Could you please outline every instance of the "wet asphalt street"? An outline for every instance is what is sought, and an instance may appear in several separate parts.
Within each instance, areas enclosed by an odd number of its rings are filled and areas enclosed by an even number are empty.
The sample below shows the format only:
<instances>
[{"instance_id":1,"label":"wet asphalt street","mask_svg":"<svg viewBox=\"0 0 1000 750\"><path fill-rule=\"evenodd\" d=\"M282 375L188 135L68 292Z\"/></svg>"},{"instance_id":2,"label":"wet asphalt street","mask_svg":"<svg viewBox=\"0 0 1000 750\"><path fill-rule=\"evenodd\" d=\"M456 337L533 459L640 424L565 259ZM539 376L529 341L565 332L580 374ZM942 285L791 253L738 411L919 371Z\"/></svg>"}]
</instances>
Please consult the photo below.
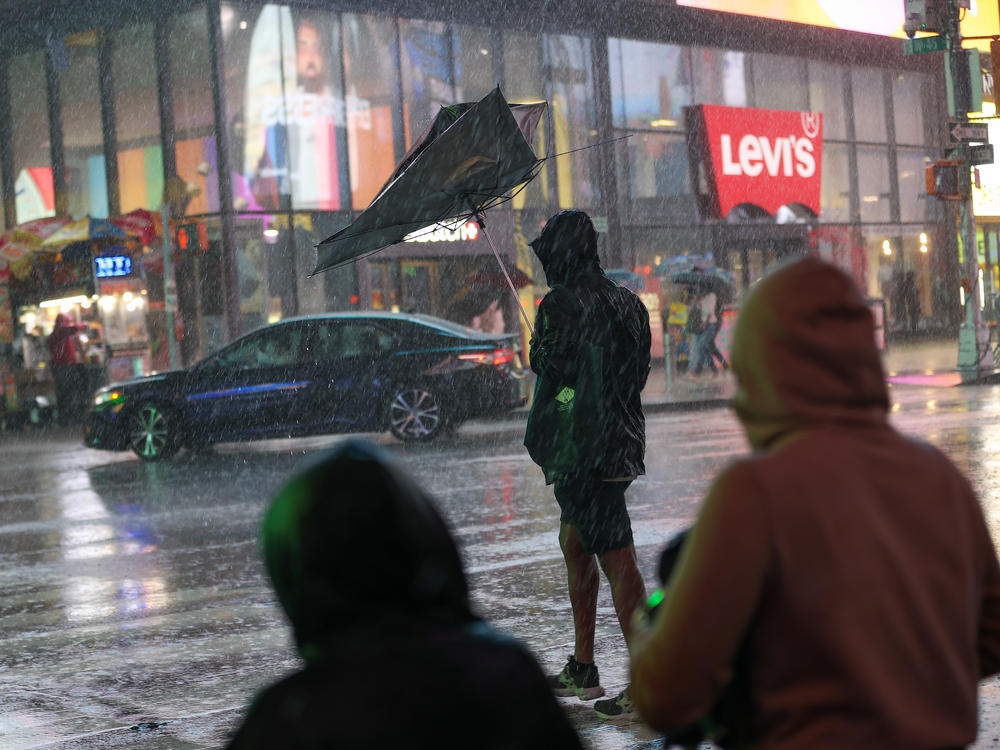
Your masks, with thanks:
<instances>
[{"instance_id":1,"label":"wet asphalt street","mask_svg":"<svg viewBox=\"0 0 1000 750\"><path fill-rule=\"evenodd\" d=\"M222 746L256 689L296 667L288 630L262 571L256 541L257 525L269 496L300 463L343 437L223 445L208 454L182 454L168 464L144 465L131 455L83 449L74 429L0 433L0 748L216 748ZM436 497L459 539L478 610L499 627L524 640L547 669L558 670L572 649L570 614L556 534L558 519L554 500L521 445L523 421L466 424L456 435L427 446L406 447L387 436L367 436L387 446ZM747 449L737 422L725 409L654 414L648 418L648 474L628 491L640 565L650 587L654 582L654 559L666 538L692 520L714 471ZM894 387L893 421L901 429L938 445L970 476L981 497L995 538L1000 541L1000 387ZM600 723L580 701L565 699L564 705L590 748L660 747L662 743L638 722ZM598 620L598 660L604 686L613 694L627 682L626 654L606 585L602 580ZM1000 688L990 680L981 687L982 729L976 748L1000 748ZM392 581L372 581L391 590Z\"/></svg>"}]
</instances>

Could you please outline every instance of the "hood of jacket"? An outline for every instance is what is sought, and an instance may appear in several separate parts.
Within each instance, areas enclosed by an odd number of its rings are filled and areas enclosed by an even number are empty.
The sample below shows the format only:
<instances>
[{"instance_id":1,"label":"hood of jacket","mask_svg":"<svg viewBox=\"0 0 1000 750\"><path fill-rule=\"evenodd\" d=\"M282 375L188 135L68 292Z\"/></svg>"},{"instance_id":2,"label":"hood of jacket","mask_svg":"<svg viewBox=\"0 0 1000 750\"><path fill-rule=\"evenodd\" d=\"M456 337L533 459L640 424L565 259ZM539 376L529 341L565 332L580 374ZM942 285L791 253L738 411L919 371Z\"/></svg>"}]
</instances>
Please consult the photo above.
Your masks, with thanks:
<instances>
[{"instance_id":1,"label":"hood of jacket","mask_svg":"<svg viewBox=\"0 0 1000 750\"><path fill-rule=\"evenodd\" d=\"M292 624L299 652L308 662L320 657L342 630L377 622L414 620L447 625L474 621L469 602L467 582L458 552L449 531L430 498L378 448L353 438L325 455L286 484L271 503L262 524L262 537L265 565L280 602Z\"/></svg>"},{"instance_id":2,"label":"hood of jacket","mask_svg":"<svg viewBox=\"0 0 1000 750\"><path fill-rule=\"evenodd\" d=\"M583 273L600 270L597 242L597 233L590 218L585 212L574 209L559 212L550 218L540 234L530 245L541 263L549 287L566 284Z\"/></svg>"},{"instance_id":3,"label":"hood of jacket","mask_svg":"<svg viewBox=\"0 0 1000 750\"><path fill-rule=\"evenodd\" d=\"M756 285L743 303L733 338L732 366L739 382L732 404L754 449L764 448L800 429L829 424L885 422L889 399L879 352L876 348L872 315L852 279L836 267L817 258L809 257L784 265Z\"/></svg>"}]
</instances>

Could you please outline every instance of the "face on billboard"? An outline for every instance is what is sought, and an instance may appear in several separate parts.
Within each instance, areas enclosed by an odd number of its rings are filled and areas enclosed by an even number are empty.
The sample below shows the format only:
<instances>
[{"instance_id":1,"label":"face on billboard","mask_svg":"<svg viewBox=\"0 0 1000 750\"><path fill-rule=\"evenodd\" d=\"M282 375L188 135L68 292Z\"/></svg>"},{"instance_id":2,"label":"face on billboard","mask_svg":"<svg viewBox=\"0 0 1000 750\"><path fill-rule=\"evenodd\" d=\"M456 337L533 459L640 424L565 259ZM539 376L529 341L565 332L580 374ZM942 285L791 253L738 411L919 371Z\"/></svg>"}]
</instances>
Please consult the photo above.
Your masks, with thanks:
<instances>
[{"instance_id":1,"label":"face on billboard","mask_svg":"<svg viewBox=\"0 0 1000 750\"><path fill-rule=\"evenodd\" d=\"M679 5L760 17L887 36L905 37L903 30L904 12L902 0L882 0L876 3L869 0L676 0ZM983 36L997 33L998 7L994 0L971 0L972 7L966 11L962 21L963 36Z\"/></svg>"}]
</instances>

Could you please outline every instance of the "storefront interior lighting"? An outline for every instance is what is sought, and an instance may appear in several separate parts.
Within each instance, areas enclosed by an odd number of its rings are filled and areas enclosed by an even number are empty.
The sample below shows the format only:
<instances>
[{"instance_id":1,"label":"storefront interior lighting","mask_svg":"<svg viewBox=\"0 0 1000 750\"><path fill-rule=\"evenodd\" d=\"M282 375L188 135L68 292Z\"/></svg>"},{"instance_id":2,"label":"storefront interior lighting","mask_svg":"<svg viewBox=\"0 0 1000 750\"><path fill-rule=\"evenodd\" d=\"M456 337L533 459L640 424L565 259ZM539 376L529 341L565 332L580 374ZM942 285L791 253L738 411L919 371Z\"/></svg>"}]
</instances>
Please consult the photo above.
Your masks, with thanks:
<instances>
[{"instance_id":1,"label":"storefront interior lighting","mask_svg":"<svg viewBox=\"0 0 1000 750\"><path fill-rule=\"evenodd\" d=\"M277 237L279 233L277 229L272 228L268 228L263 231L263 236L269 239L273 239Z\"/></svg>"},{"instance_id":2,"label":"storefront interior lighting","mask_svg":"<svg viewBox=\"0 0 1000 750\"><path fill-rule=\"evenodd\" d=\"M100 298L99 303L100 306L103 310L108 311L112 310L116 304L116 297L109 295L105 295Z\"/></svg>"},{"instance_id":3,"label":"storefront interior lighting","mask_svg":"<svg viewBox=\"0 0 1000 750\"><path fill-rule=\"evenodd\" d=\"M928 241L928 236L925 232L921 232L919 236L919 240L921 245L926 245Z\"/></svg>"},{"instance_id":4,"label":"storefront interior lighting","mask_svg":"<svg viewBox=\"0 0 1000 750\"><path fill-rule=\"evenodd\" d=\"M650 122L650 126L655 128L664 127L673 127L677 125L677 121L672 119L658 119Z\"/></svg>"},{"instance_id":5,"label":"storefront interior lighting","mask_svg":"<svg viewBox=\"0 0 1000 750\"><path fill-rule=\"evenodd\" d=\"M887 239L882 242L882 251L884 255L888 256L892 256L892 249L890 241Z\"/></svg>"},{"instance_id":6,"label":"storefront interior lighting","mask_svg":"<svg viewBox=\"0 0 1000 750\"><path fill-rule=\"evenodd\" d=\"M89 309L92 305L92 303L90 299L84 299L80 304L83 309Z\"/></svg>"},{"instance_id":7,"label":"storefront interior lighting","mask_svg":"<svg viewBox=\"0 0 1000 750\"><path fill-rule=\"evenodd\" d=\"M122 297L123 301L127 302L131 301L134 295L129 291L125 291L122 295Z\"/></svg>"},{"instance_id":8,"label":"storefront interior lighting","mask_svg":"<svg viewBox=\"0 0 1000 750\"><path fill-rule=\"evenodd\" d=\"M39 304L39 307L44 308L50 308L55 307L71 309L73 305L81 303L89 298L84 295L75 296L64 298L44 301Z\"/></svg>"}]
</instances>

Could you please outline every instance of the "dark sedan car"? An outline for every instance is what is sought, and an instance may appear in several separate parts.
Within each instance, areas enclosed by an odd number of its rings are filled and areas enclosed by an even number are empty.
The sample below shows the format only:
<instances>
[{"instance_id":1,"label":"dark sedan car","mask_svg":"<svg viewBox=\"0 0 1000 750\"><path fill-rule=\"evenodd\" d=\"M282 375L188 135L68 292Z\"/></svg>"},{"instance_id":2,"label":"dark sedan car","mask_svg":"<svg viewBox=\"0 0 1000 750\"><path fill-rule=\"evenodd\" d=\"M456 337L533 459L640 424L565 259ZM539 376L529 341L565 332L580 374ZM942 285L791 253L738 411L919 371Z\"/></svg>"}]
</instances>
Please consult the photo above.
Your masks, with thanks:
<instances>
[{"instance_id":1,"label":"dark sedan car","mask_svg":"<svg viewBox=\"0 0 1000 750\"><path fill-rule=\"evenodd\" d=\"M85 445L106 450L132 450L143 459L153 461L168 457L182 447L201 447L215 442L389 429L403 441L428 440L472 417L501 412L523 405L522 368L515 336L484 333L427 315L370 312L329 314L290 319L252 331L187 369L107 385L95 393L85 427Z\"/></svg>"}]
</instances>

